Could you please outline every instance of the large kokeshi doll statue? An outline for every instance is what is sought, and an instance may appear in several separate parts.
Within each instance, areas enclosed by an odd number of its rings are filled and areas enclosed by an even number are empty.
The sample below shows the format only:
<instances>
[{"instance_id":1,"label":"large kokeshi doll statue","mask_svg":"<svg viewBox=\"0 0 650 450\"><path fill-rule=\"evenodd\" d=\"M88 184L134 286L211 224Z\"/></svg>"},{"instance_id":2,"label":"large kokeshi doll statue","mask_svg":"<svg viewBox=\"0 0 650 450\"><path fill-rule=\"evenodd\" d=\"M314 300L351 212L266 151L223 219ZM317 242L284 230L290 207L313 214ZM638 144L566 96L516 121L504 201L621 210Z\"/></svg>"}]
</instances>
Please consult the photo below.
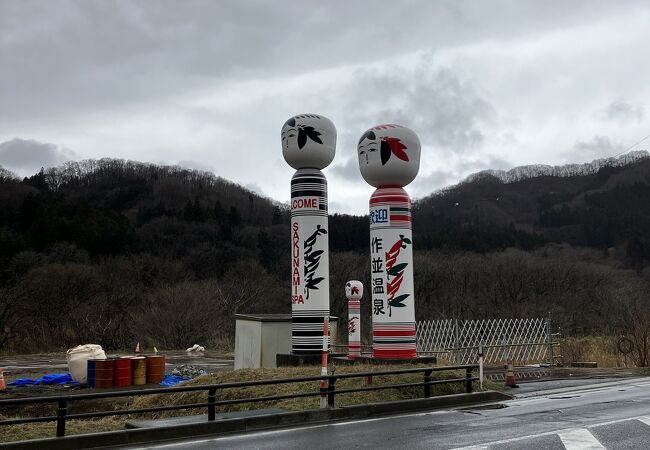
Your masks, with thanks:
<instances>
[{"instance_id":1,"label":"large kokeshi doll statue","mask_svg":"<svg viewBox=\"0 0 650 450\"><path fill-rule=\"evenodd\" d=\"M345 286L345 291L348 302L348 359L355 359L361 356L361 332L360 328L361 324L360 317L360 302L363 295L363 284L357 280L349 280Z\"/></svg>"},{"instance_id":2,"label":"large kokeshi doll statue","mask_svg":"<svg viewBox=\"0 0 650 450\"><path fill-rule=\"evenodd\" d=\"M358 145L358 155L360 171L365 181L376 188L370 199L370 243L373 344L373 358L413 358L417 356L416 346L411 218L410 198L403 187L413 181L419 170L421 145L417 136L411 129L396 125L381 125L370 129L361 136Z\"/></svg>"},{"instance_id":3,"label":"large kokeshi doll statue","mask_svg":"<svg viewBox=\"0 0 650 450\"><path fill-rule=\"evenodd\" d=\"M336 129L330 120L322 116L314 114L301 114L291 118L283 125L281 135L283 156L287 163L297 170L291 181L291 209L292 333L292 353L321 353L324 318L329 317L329 261L327 180L321 170L331 163L335 155L336 139Z\"/></svg>"}]
</instances>

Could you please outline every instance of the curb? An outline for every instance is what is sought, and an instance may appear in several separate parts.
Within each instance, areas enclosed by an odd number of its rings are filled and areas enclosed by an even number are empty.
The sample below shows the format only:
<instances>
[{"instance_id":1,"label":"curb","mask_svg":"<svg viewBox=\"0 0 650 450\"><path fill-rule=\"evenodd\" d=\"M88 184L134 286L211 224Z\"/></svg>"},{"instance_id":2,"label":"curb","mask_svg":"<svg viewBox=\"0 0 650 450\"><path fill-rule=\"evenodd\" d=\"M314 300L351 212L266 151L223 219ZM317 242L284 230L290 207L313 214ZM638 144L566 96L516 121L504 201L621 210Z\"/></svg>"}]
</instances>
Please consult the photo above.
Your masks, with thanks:
<instances>
[{"instance_id":1,"label":"curb","mask_svg":"<svg viewBox=\"0 0 650 450\"><path fill-rule=\"evenodd\" d=\"M615 381L608 381L598 382L595 378L593 384L571 386L528 392L520 394L516 393L512 396L514 400L524 399L542 396L561 394L568 392L576 393L615 386L624 386L641 382L646 382L650 379L647 377L637 377L633 378L629 378ZM575 378L578 379L585 379L583 378Z\"/></svg>"},{"instance_id":2,"label":"curb","mask_svg":"<svg viewBox=\"0 0 650 450\"><path fill-rule=\"evenodd\" d=\"M330 422L351 419L362 419L395 413L402 413L497 402L512 399L509 395L494 390L467 394L456 394L425 399L405 400L327 409L318 409L259 416L244 417L207 422L163 427L134 429L51 438L13 442L0 444L0 448L32 450L47 448L49 450L63 450L97 448L148 443L204 436L272 429L299 425Z\"/></svg>"}]
</instances>

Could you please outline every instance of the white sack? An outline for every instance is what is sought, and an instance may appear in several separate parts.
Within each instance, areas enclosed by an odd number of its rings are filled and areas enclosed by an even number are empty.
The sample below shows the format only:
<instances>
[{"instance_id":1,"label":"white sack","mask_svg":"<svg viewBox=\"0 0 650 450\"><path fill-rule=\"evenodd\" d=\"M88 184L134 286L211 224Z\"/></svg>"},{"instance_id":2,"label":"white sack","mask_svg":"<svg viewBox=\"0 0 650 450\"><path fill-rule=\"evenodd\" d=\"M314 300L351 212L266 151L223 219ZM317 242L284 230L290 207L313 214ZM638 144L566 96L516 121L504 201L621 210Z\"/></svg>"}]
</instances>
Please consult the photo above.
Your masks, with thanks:
<instances>
[{"instance_id":1,"label":"white sack","mask_svg":"<svg viewBox=\"0 0 650 450\"><path fill-rule=\"evenodd\" d=\"M90 359L106 359L106 355L101 346L96 344L85 344L69 349L66 354L69 370L73 379L83 384L87 383L87 361Z\"/></svg>"}]
</instances>

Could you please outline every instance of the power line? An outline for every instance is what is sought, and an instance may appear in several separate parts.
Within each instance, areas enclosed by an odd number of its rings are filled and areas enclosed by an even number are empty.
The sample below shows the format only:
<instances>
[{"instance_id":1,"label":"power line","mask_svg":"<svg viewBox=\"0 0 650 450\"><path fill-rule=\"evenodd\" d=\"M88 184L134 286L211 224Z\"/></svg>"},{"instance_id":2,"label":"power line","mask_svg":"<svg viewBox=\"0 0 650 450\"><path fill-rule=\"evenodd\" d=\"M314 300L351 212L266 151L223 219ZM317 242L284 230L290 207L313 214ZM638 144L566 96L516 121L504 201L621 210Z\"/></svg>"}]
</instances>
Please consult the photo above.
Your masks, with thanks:
<instances>
[{"instance_id":1,"label":"power line","mask_svg":"<svg viewBox=\"0 0 650 450\"><path fill-rule=\"evenodd\" d=\"M648 135L642 138L642 139L635 143L634 144L618 154L613 157L617 157L629 151L647 139L650 138L650 134L648 134Z\"/></svg>"}]
</instances>

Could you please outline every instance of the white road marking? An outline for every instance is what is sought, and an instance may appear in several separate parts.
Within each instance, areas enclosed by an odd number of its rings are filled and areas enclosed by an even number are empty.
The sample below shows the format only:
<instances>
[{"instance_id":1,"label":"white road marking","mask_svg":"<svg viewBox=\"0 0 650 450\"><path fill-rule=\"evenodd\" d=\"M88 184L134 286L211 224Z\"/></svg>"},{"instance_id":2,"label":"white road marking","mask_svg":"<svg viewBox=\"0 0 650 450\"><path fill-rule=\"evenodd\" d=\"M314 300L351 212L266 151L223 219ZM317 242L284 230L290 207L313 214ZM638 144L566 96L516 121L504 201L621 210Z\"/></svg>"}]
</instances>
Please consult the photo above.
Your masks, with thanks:
<instances>
[{"instance_id":1,"label":"white road marking","mask_svg":"<svg viewBox=\"0 0 650 450\"><path fill-rule=\"evenodd\" d=\"M488 449L490 446L495 445L509 444L512 443L540 437L549 436L558 434L558 431L553 431L531 435L524 436L491 442L470 446L455 448L451 450L471 450Z\"/></svg>"},{"instance_id":2,"label":"white road marking","mask_svg":"<svg viewBox=\"0 0 650 450\"><path fill-rule=\"evenodd\" d=\"M559 432L558 435L567 450L601 450L605 448L588 429L584 428L572 429Z\"/></svg>"},{"instance_id":3,"label":"white road marking","mask_svg":"<svg viewBox=\"0 0 650 450\"><path fill-rule=\"evenodd\" d=\"M650 416L641 416L643 417L638 417L637 420L645 424L650 426Z\"/></svg>"},{"instance_id":4,"label":"white road marking","mask_svg":"<svg viewBox=\"0 0 650 450\"><path fill-rule=\"evenodd\" d=\"M470 446L458 447L451 450L478 450L487 449L491 446L496 445L508 444L546 436L559 435L568 450L588 449L593 448L598 450L606 448L599 442L597 447L569 447L563 440L561 435L565 433L585 430L590 436L591 434L588 429L604 426L617 424L634 420L638 420L646 424L650 425L650 416L639 416L637 417L633 417L597 423L589 425L584 428L580 429L556 430L537 434L523 436L507 439L477 444Z\"/></svg>"}]
</instances>

